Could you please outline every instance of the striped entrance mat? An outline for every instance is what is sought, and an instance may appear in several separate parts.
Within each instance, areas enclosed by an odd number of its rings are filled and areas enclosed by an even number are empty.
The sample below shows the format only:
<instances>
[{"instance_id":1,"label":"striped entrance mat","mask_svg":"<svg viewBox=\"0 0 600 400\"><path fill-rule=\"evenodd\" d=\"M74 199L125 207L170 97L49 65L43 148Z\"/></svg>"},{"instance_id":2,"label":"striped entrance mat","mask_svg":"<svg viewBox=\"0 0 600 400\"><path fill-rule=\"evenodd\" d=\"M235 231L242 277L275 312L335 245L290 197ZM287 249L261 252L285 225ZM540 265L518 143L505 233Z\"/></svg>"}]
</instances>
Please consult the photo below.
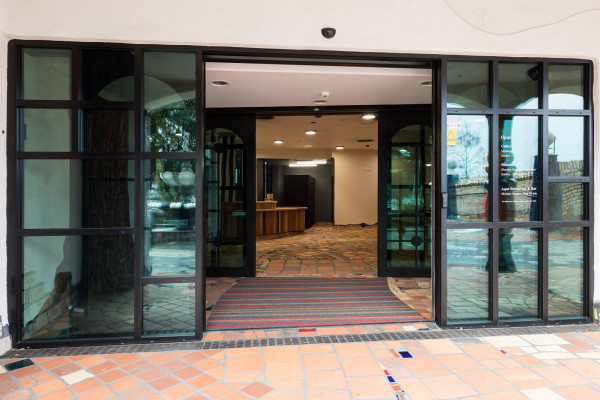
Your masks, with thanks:
<instances>
[{"instance_id":1,"label":"striped entrance mat","mask_svg":"<svg viewBox=\"0 0 600 400\"><path fill-rule=\"evenodd\" d=\"M207 322L207 330L303 327L420 322L426 319L391 293L386 278L247 278L239 281L226 292L215 305Z\"/></svg>"}]
</instances>

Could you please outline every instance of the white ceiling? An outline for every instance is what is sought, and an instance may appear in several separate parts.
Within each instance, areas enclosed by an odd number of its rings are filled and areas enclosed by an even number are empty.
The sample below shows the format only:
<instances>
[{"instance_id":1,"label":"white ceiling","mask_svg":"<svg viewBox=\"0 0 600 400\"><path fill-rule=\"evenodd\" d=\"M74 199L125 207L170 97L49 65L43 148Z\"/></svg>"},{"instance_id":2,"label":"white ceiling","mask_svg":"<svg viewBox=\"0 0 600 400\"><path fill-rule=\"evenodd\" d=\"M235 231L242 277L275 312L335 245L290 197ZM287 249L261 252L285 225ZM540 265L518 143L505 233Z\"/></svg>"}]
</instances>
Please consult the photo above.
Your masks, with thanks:
<instances>
[{"instance_id":1,"label":"white ceiling","mask_svg":"<svg viewBox=\"0 0 600 400\"><path fill-rule=\"evenodd\" d=\"M323 111L329 106L353 106L431 104L432 87L420 84L431 79L431 70L419 68L393 68L268 64L226 63L208 62L206 66L206 108L249 108L314 107L316 111ZM257 151L266 154L285 154L285 151L301 151L305 158L317 157L334 150L335 146L341 145L348 149L377 149L377 121L364 121L359 114L333 115L323 114L319 119L313 115L299 116L278 116L271 120L257 120L257 131L256 145ZM326 105L315 104L313 100L322 99L322 92L328 92ZM228 86L217 87L210 83L217 80L230 82ZM316 129L318 134L311 136L304 134L307 129ZM372 143L359 143L356 139L373 139ZM274 139L284 139L284 145L273 144Z\"/></svg>"}]
</instances>

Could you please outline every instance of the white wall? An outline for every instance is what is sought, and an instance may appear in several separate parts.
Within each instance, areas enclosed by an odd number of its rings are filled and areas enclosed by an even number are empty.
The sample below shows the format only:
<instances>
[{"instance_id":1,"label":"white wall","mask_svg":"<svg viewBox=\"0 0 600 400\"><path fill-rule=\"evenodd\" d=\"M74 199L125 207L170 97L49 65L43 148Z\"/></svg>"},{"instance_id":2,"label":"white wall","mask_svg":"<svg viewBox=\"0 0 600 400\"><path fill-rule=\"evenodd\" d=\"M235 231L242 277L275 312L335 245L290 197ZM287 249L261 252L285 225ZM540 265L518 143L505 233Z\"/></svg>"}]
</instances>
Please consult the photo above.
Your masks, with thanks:
<instances>
[{"instance_id":1,"label":"white wall","mask_svg":"<svg viewBox=\"0 0 600 400\"><path fill-rule=\"evenodd\" d=\"M600 7L596 0L565 1L561 0L507 0L492 2L476 0L305 0L301 1L257 0L251 1L228 0L130 1L32 0L26 1L0 0L0 70L5 73L7 65L7 40L11 38L211 45L297 49L319 49L353 51L378 51L402 53L584 58L594 61L594 102L599 105L598 72L600 25ZM0 315L4 323L7 319L6 296L6 247L0 245ZM0 130L6 130L6 84L0 84ZM320 29L326 25L337 29L336 37L328 41L321 36ZM0 133L0 164L5 165L6 135ZM0 168L0 193L6 193L6 168ZM6 243L6 220L0 217L0 243ZM600 107L596 107L594 137L599 136ZM600 160L600 144L598 140L594 144L595 159ZM594 252L594 264L600 271L600 252ZM0 195L0 209L5 210L6 199ZM600 177L600 162L595 162L595 174ZM600 288L600 273L596 273L595 286ZM596 183L596 199L600 199L600 185ZM600 237L600 224L596 224L595 237ZM595 290L594 298L600 301L600 290ZM596 201L596 209L600 212L600 201Z\"/></svg>"},{"instance_id":2,"label":"white wall","mask_svg":"<svg viewBox=\"0 0 600 400\"><path fill-rule=\"evenodd\" d=\"M363 223L372 224L377 223L377 196L378 152L374 150L344 150L333 152L335 172L334 189L334 223L338 225L359 224Z\"/></svg>"}]
</instances>

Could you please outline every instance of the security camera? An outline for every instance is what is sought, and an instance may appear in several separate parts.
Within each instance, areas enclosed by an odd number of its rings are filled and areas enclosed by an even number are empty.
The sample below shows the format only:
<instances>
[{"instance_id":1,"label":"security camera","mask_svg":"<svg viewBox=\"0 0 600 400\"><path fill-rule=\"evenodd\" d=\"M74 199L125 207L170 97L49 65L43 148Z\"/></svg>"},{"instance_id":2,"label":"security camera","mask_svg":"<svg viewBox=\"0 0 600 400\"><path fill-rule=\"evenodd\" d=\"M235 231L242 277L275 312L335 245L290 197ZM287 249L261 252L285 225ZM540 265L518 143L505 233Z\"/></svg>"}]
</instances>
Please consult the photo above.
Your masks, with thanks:
<instances>
[{"instance_id":1,"label":"security camera","mask_svg":"<svg viewBox=\"0 0 600 400\"><path fill-rule=\"evenodd\" d=\"M329 39L333 38L334 37L336 33L336 29L330 27L326 27L321 29L321 32L324 38Z\"/></svg>"}]
</instances>

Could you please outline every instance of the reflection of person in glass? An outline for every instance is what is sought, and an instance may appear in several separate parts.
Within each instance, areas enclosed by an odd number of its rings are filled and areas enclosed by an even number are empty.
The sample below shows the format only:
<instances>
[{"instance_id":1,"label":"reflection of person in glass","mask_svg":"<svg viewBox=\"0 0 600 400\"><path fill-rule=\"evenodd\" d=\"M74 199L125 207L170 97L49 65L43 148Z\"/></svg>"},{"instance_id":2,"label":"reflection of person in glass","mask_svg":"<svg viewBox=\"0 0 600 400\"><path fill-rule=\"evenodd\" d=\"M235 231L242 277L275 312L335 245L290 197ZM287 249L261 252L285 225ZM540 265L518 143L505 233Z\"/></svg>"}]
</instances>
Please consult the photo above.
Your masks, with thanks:
<instances>
[{"instance_id":1,"label":"reflection of person in glass","mask_svg":"<svg viewBox=\"0 0 600 400\"><path fill-rule=\"evenodd\" d=\"M511 189L517 186L517 182L512 175L512 167L506 164L507 157L503 155L499 159L500 167L500 176L498 188L499 198L499 221L508 221L514 219L515 207L514 203L511 201L512 197ZM511 228L500 229L499 236L499 257L498 268L499 272L516 272L516 267L512 255L512 250L511 241L513 234ZM489 222L489 184L487 181L483 184L488 191L485 202L485 220ZM490 261L489 258L486 264L486 271L489 267ZM489 173L489 166L485 166L486 173Z\"/></svg>"}]
</instances>

